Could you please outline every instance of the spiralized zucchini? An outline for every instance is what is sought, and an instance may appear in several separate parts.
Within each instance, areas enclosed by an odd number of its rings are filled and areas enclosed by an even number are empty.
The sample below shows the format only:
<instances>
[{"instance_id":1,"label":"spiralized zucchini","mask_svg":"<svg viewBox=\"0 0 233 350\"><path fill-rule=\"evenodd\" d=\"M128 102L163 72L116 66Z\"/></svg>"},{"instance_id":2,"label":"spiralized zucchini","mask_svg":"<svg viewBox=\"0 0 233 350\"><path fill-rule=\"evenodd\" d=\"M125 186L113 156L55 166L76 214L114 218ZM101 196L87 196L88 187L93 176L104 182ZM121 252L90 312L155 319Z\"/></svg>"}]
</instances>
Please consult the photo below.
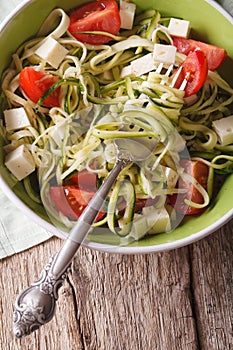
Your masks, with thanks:
<instances>
[{"instance_id":1,"label":"spiralized zucchini","mask_svg":"<svg viewBox=\"0 0 233 350\"><path fill-rule=\"evenodd\" d=\"M164 231L171 229L174 215L166 201L167 195L182 192L176 185L176 181L170 181L166 174L170 172L175 180L178 175L185 181L194 185L203 196L203 204L188 202L187 204L194 207L206 207L211 199L211 187L206 191L201 185L197 185L193 178L184 173L179 164L179 158L191 156L206 163L212 171L218 171L226 174L233 172L233 145L221 147L216 133L212 127L212 121L230 116L233 99L233 89L215 72L209 72L207 81L192 102L184 99L184 92L170 86L171 79L168 73L162 69L138 76L121 77L122 69L134 60L152 52L155 43L165 42L172 45L172 39L166 30L167 18L163 18L157 10L149 10L136 15L133 30L122 31L118 37L108 34L113 41L105 45L90 45L77 41L67 31L70 17L61 9L54 9L42 25L36 37L22 44L12 56L12 62L3 75L1 83L1 100L2 110L22 106L29 117L31 125L23 130L12 132L6 132L4 124L1 125L1 135L4 139L6 152L16 149L20 144L25 144L33 156L36 166L36 174L40 188L40 197L48 213L54 220L62 222L69 229L74 223L54 208L49 193L50 182L60 185L75 171L86 169L97 174L100 182L105 180L116 161L114 138L149 137L158 139L158 145L149 158L137 165L131 164L122 171L107 200L109 204L105 218L93 226L107 225L112 232L123 236L130 235L132 226L135 233L140 225L144 225L143 234L155 232L156 221L150 213L134 213L136 199L148 201L157 198L151 206L156 216L157 210L167 210L169 223L161 226ZM19 85L19 74L26 65L51 74L60 78L41 98L36 105L23 95ZM48 63L35 54L36 49L50 36L54 38L69 52L55 70ZM43 102L58 86L61 87L60 107L47 108L42 106ZM33 200L38 202L38 198L31 186L29 178L24 180L25 189ZM124 201L127 209L121 216L118 206L119 201ZM134 129L120 130L123 123L129 125L134 125ZM177 53L176 58L177 67L185 57ZM54 22L59 24L54 28Z\"/></svg>"}]
</instances>

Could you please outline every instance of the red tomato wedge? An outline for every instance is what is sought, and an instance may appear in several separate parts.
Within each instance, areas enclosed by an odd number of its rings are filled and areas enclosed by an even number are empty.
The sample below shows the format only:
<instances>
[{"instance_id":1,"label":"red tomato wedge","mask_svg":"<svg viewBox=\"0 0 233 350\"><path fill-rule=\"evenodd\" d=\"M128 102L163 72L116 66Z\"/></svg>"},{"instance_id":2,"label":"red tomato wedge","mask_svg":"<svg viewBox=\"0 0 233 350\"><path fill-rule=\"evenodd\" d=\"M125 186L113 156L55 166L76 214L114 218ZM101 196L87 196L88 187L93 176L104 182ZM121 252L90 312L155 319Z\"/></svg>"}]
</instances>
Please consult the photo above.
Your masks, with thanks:
<instances>
[{"instance_id":1,"label":"red tomato wedge","mask_svg":"<svg viewBox=\"0 0 233 350\"><path fill-rule=\"evenodd\" d=\"M65 180L64 183L66 185L71 185L76 186L80 189L86 191L96 192L97 190L97 175L86 170L81 170L83 171L77 172L73 175Z\"/></svg>"},{"instance_id":2,"label":"red tomato wedge","mask_svg":"<svg viewBox=\"0 0 233 350\"><path fill-rule=\"evenodd\" d=\"M192 95L199 91L203 85L206 79L208 72L208 67L206 58L204 53L200 50L196 50L196 51L189 53L187 57L181 65L183 68L175 84L175 87L178 88L180 87L184 79L186 79L187 83L185 88L185 92L184 96L187 97ZM174 76L176 72L172 75Z\"/></svg>"},{"instance_id":3,"label":"red tomato wedge","mask_svg":"<svg viewBox=\"0 0 233 350\"><path fill-rule=\"evenodd\" d=\"M72 11L70 15L70 22L68 30L77 40L90 44L100 45L108 42L112 39L107 36L101 35L85 34L81 34L81 32L102 31L107 32L114 35L118 33L120 28L121 21L117 2L114 0L98 0L96 1L90 2L79 7Z\"/></svg>"},{"instance_id":4,"label":"red tomato wedge","mask_svg":"<svg viewBox=\"0 0 233 350\"><path fill-rule=\"evenodd\" d=\"M178 188L187 190L187 192L183 194L176 194L169 196L170 203L175 209L179 213L187 215L193 215L201 213L205 209L201 208L196 208L189 206L185 204L184 199L187 199L195 203L199 204L203 204L203 198L201 194L191 183L186 183L181 178L178 182ZM197 182L207 190L207 184L209 172L208 166L204 163L200 161L196 161L183 159L180 163L186 173L194 177Z\"/></svg>"},{"instance_id":5,"label":"red tomato wedge","mask_svg":"<svg viewBox=\"0 0 233 350\"><path fill-rule=\"evenodd\" d=\"M212 71L216 70L221 64L225 58L226 58L227 54L226 50L220 47L198 41L196 41L192 39L187 39L179 37L173 37L173 45L177 47L177 51L186 55L187 55L191 52L196 51L194 50L199 49L204 52L207 59L208 65L208 69Z\"/></svg>"},{"instance_id":6,"label":"red tomato wedge","mask_svg":"<svg viewBox=\"0 0 233 350\"><path fill-rule=\"evenodd\" d=\"M19 79L20 86L24 93L29 99L35 103L37 103L39 100L50 87L59 80L59 78L48 73L41 71L37 71L31 67L26 67L20 72ZM52 107L58 107L59 105L60 87L59 87L45 99L42 104L43 106Z\"/></svg>"},{"instance_id":7,"label":"red tomato wedge","mask_svg":"<svg viewBox=\"0 0 233 350\"><path fill-rule=\"evenodd\" d=\"M66 216L71 220L77 220L85 209L92 198L95 194L95 192L86 191L82 190L75 186L70 185L68 186L50 186L50 195L56 209L62 213ZM102 209L97 216L96 221L99 221L105 214Z\"/></svg>"}]
</instances>

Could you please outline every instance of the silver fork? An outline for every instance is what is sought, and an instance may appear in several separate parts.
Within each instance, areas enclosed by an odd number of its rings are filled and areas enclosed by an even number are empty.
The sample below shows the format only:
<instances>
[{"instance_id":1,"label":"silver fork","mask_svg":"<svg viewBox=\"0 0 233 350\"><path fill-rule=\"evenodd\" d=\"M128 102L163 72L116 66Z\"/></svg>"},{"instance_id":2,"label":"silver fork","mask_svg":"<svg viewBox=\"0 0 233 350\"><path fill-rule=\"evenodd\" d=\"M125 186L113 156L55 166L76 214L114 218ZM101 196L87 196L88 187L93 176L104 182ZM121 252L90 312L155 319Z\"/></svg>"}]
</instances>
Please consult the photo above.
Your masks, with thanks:
<instances>
[{"instance_id":1,"label":"silver fork","mask_svg":"<svg viewBox=\"0 0 233 350\"><path fill-rule=\"evenodd\" d=\"M69 234L62 247L58 253L50 258L42 271L40 279L36 282L32 283L30 287L23 291L18 297L16 301L14 316L14 335L18 338L29 334L51 320L55 312L56 301L58 298L58 290L66 279L69 267L75 254L88 233L109 192L121 170L131 162L139 162L148 158L157 145L158 139L149 137L126 138L128 128L124 124L120 131L125 131L125 137L114 140L117 151L117 157L116 164L106 180L96 193L83 213Z\"/></svg>"}]
</instances>

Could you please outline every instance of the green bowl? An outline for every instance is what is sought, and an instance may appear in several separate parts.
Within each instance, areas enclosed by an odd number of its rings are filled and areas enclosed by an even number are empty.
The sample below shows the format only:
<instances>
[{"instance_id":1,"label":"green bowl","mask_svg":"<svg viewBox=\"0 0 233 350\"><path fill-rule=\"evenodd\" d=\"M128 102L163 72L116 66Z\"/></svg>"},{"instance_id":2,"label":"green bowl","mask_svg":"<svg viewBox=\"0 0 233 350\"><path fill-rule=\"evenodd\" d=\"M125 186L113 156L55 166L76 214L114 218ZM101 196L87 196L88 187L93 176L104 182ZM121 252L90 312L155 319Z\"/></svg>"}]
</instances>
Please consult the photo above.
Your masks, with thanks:
<instances>
[{"instance_id":1,"label":"green bowl","mask_svg":"<svg viewBox=\"0 0 233 350\"><path fill-rule=\"evenodd\" d=\"M233 217L233 174L227 179L211 206L200 216L187 219L177 228L170 232L150 236L126 246L120 246L118 238L106 230L89 234L84 244L91 248L106 251L122 253L144 253L167 250L187 245L202 238L215 231ZM221 66L220 74L233 86L233 47L232 43L233 33L233 18L215 2L210 0L134 0L138 7L142 9L150 7L158 9L164 15L171 15L175 17L181 17L190 21L192 29L191 37L223 47L228 51L228 57ZM11 55L21 43L35 35L41 24L54 7L59 7L68 10L86 2L75 0L34 0L24 2L13 11L2 24L0 28L0 47L5 49L1 50L0 65L0 75L10 62ZM8 173L4 166L2 144L0 144L0 186L9 198L31 219L55 235L65 239L67 234L52 224L43 207L32 202L23 189L20 183L15 186L11 183Z\"/></svg>"}]
</instances>

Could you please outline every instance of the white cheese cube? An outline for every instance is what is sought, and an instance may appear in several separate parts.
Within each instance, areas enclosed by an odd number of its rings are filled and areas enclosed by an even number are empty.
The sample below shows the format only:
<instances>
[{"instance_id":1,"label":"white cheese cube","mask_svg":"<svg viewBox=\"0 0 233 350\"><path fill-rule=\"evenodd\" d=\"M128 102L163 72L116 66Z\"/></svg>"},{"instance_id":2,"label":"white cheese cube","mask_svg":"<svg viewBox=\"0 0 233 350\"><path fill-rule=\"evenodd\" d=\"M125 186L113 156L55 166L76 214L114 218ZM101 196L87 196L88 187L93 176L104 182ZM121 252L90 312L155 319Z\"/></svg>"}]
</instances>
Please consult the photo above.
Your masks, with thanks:
<instances>
[{"instance_id":1,"label":"white cheese cube","mask_svg":"<svg viewBox=\"0 0 233 350\"><path fill-rule=\"evenodd\" d=\"M6 128L7 131L9 132L17 130L23 129L30 126L31 125L27 115L26 112L23 107L18 107L20 108L15 108L7 110L4 111L4 116Z\"/></svg>"},{"instance_id":2,"label":"white cheese cube","mask_svg":"<svg viewBox=\"0 0 233 350\"><path fill-rule=\"evenodd\" d=\"M49 63L50 65L56 69L57 69L59 65L62 61L69 51L64 48L58 41L49 36L42 43L36 50L35 53L37 55L42 59Z\"/></svg>"},{"instance_id":3,"label":"white cheese cube","mask_svg":"<svg viewBox=\"0 0 233 350\"><path fill-rule=\"evenodd\" d=\"M128 76L132 75L132 67L133 66L129 65L124 67L123 68L121 71L120 77L123 78L124 78Z\"/></svg>"},{"instance_id":4,"label":"white cheese cube","mask_svg":"<svg viewBox=\"0 0 233 350\"><path fill-rule=\"evenodd\" d=\"M35 170L35 163L33 158L31 154L25 145L21 145L6 155L5 164L6 166L15 177L20 181L24 178L28 176L30 174Z\"/></svg>"},{"instance_id":5,"label":"white cheese cube","mask_svg":"<svg viewBox=\"0 0 233 350\"><path fill-rule=\"evenodd\" d=\"M171 226L170 217L166 209L164 208L159 209L157 208L153 208L154 210L147 216L147 220L149 228L148 234L152 234L166 232L171 230Z\"/></svg>"},{"instance_id":6,"label":"white cheese cube","mask_svg":"<svg viewBox=\"0 0 233 350\"><path fill-rule=\"evenodd\" d=\"M128 2L126 1L120 0L120 9L119 13L120 13L121 24L121 28L124 29L132 29L133 25L134 18L136 9L136 5L133 3Z\"/></svg>"},{"instance_id":7,"label":"white cheese cube","mask_svg":"<svg viewBox=\"0 0 233 350\"><path fill-rule=\"evenodd\" d=\"M183 20L175 18L171 18L168 27L168 31L170 35L178 36L180 37L187 38L189 34L190 28L190 22L186 20Z\"/></svg>"},{"instance_id":8,"label":"white cheese cube","mask_svg":"<svg viewBox=\"0 0 233 350\"><path fill-rule=\"evenodd\" d=\"M157 62L161 62L167 64L174 64L175 62L176 52L177 50L175 46L171 45L155 44L154 47L153 55L153 59Z\"/></svg>"},{"instance_id":9,"label":"white cheese cube","mask_svg":"<svg viewBox=\"0 0 233 350\"><path fill-rule=\"evenodd\" d=\"M228 145L233 144L233 115L226 117L212 122L212 125L214 129L218 136L220 143L224 146Z\"/></svg>"},{"instance_id":10,"label":"white cheese cube","mask_svg":"<svg viewBox=\"0 0 233 350\"><path fill-rule=\"evenodd\" d=\"M149 53L131 62L131 66L132 74L136 76L140 76L149 72L156 69L155 63L153 58L153 54L151 53Z\"/></svg>"},{"instance_id":11,"label":"white cheese cube","mask_svg":"<svg viewBox=\"0 0 233 350\"><path fill-rule=\"evenodd\" d=\"M134 221L131 229L130 236L137 240L141 239L146 234L152 234L166 232L170 230L171 230L171 226L170 217L166 209L164 208L159 209L154 207L155 206L151 206L147 207L144 207L142 211L143 213L144 214L138 216L136 220Z\"/></svg>"},{"instance_id":12,"label":"white cheese cube","mask_svg":"<svg viewBox=\"0 0 233 350\"><path fill-rule=\"evenodd\" d=\"M58 146L61 147L62 145L63 140L65 136L66 128L66 124L64 123L60 125L55 127L55 126L51 129L50 134L50 135Z\"/></svg>"}]
</instances>

